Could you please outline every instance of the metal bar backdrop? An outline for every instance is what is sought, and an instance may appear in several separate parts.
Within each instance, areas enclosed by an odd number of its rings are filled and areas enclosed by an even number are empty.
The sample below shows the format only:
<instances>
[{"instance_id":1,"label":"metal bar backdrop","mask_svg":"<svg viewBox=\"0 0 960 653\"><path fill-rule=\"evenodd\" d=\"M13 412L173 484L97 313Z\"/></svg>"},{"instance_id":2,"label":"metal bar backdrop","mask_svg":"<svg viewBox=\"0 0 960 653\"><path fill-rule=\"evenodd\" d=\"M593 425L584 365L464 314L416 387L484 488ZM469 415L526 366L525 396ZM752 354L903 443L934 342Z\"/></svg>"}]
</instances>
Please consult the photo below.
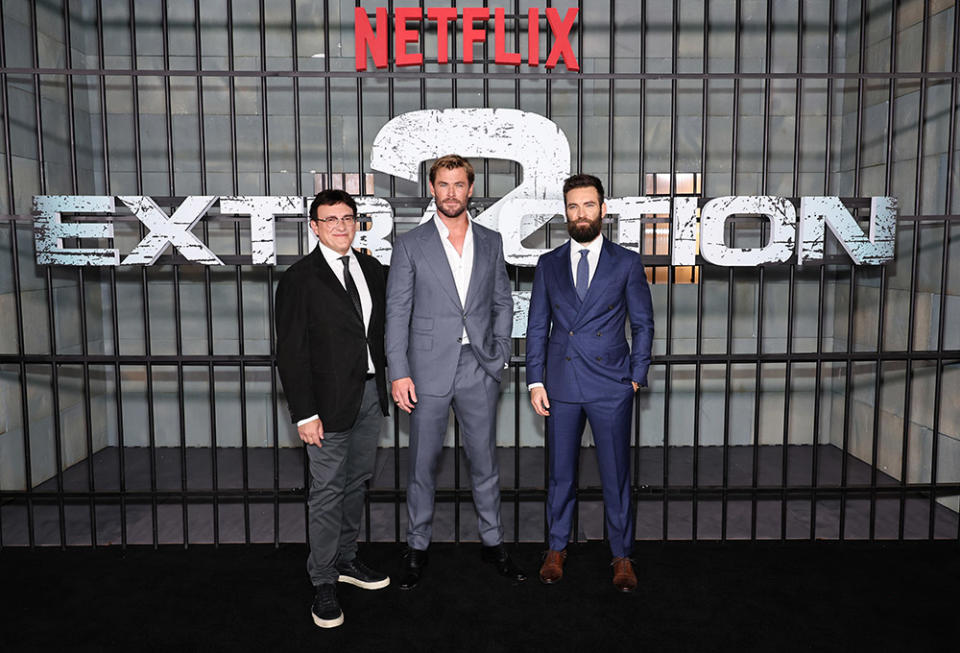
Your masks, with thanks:
<instances>
[{"instance_id":1,"label":"metal bar backdrop","mask_svg":"<svg viewBox=\"0 0 960 653\"><path fill-rule=\"evenodd\" d=\"M937 501L960 496L960 471L944 468L941 429L956 407L956 388L944 379L960 363L960 349L947 347L950 246L957 246L955 209L960 12L954 7L946 70L931 70L931 2L922 2L919 70L899 70L898 18L903 3L894 0L879 18L889 22L891 44L886 70L869 70L867 40L868 3L830 1L828 15L815 18L826 25L824 70L804 70L811 14L805 3L766 3L762 29L745 19L737 2L732 26L711 15L711 3L674 0L669 8L670 27L650 21L653 3L639 3L636 25L622 20L623 4L611 1L601 22L579 8L575 45L582 62L587 40L606 35L606 70L490 70L485 43L483 65L457 64L457 23L449 36L453 63L448 68L427 57L422 70L335 71L329 3L322 3L322 64L304 68L299 50L303 2L226 0L226 68L203 64L208 55L203 45L205 25L213 20L200 1L162 2L158 25L143 22L137 10L151 7L129 0L125 14L129 66L110 65L103 42L121 4L97 0L91 16L72 1L41 3L61 16L64 67L42 65L37 2L29 10L29 65L9 66L8 3L0 2L0 101L3 114L6 214L0 262L10 273L12 351L0 351L0 368L15 389L10 395L20 411L22 487L6 484L0 475L0 546L129 544L130 515L149 511L149 535L138 534L134 543L222 542L222 521L239 512L243 542L304 539L304 512L299 509L309 478L301 455L296 483L285 471L280 425L286 421L275 369L273 294L279 271L252 267L252 257L243 253L244 236L239 219L211 214L203 223L201 240L231 238L233 253L220 258L231 268L236 352L224 353L217 329L228 328L214 314L224 276L168 252L150 269L110 269L101 274L80 268L75 275L48 266L38 269L45 296L46 346L31 348L25 337L24 275L34 273L28 247L32 217L16 199L25 194L80 193L76 109L77 86L91 79L98 104L100 192L145 194L144 145L142 144L141 93L151 93L151 83L161 86L166 195L152 195L160 207L177 206L185 191L178 192L178 139L173 99L184 90L173 83L180 77L193 78L200 172L195 188L207 195L209 171L206 95L225 85L229 138L229 188L234 195L249 194L239 138L238 98L246 105L258 99L261 190L270 195L275 134L271 133L270 111L288 93L293 107L294 191L298 196L316 188L304 188L302 85L321 90L324 185L335 185L334 178L353 166L335 153L346 136L333 130L343 90L334 82L354 80L356 178L360 193L371 194L365 171L365 105L382 91L374 84L385 79L387 120L396 116L396 86L416 81L421 109L432 108L428 98L449 90L449 107L463 105L479 79L481 106L491 106L491 96L510 86L513 108L543 111L550 120L560 85L575 84L575 169L584 170L587 147L597 138L585 128L585 103L605 89L607 128L603 161L610 195L623 184L617 174L636 174L639 193L683 194L678 189L678 175L693 172L695 195L725 187L732 196L751 183L743 173L743 107L759 83L760 91L759 193L773 194L771 158L779 153L771 135L774 95L779 81L792 86L794 115L789 187L794 200L811 185L802 178L803 148L817 140L818 123L802 120L807 94L824 94L822 194L850 194L845 200L856 212L869 208L862 198L867 97L871 84L886 85L882 192L893 195L898 89L918 86L914 168L915 189L910 214L900 216L898 257L909 259L909 280L906 338L903 348L888 346L890 272L887 267L863 272L842 255L828 255L823 261L724 272L699 260L689 279L697 284L693 349L681 345L677 294L682 281L670 263L669 219L645 218L642 248L654 285L666 283L658 319L664 349L654 356L651 375L662 388L661 445L642 444L641 433L650 435L640 401L635 416L631 473L641 539L847 539L852 512L865 502L868 539L917 537L908 531L908 515L918 497L923 507L922 537L960 539L957 513ZM525 477L521 414L527 398L523 387L523 342L515 341L509 382L514 413L509 481L502 483L503 504L512 506L513 540L520 540L525 521L545 522L546 452L531 447L540 464ZM370 488L364 523L367 538L373 538L374 509L388 503L392 540L402 540L403 473L400 416L395 415L383 481ZM16 186L10 86L27 80L36 100L32 121L37 182L26 192ZM944 196L926 200L924 161L932 145L925 136L928 95L936 85L949 85ZM46 117L40 100L48 86L64 82L70 179L66 187L51 188L46 157ZM187 383L204 374L209 405L209 483L194 483L187 422ZM111 84L130 84L133 188L118 188L109 115ZM117 482L101 482L91 413L94 377L110 387L112 418L116 421ZM902 370L904 376L898 479L881 471L883 381ZM802 411L791 395L794 384L813 376L812 441L808 476L792 474L791 419ZM62 458L73 430L63 423L61 388L76 381L80 385L84 483L66 482L69 465ZM717 373L723 385L720 470L710 480L704 440L704 385ZM822 428L824 387L842 386L838 479L825 478ZM678 170L681 133L680 95L699 84L699 170ZM749 376L752 395L748 473L745 480L730 473L738 462L732 415L734 388ZM837 85L855 97L852 176L848 183L834 164L841 158L833 121ZM39 441L30 412L38 410L31 384L48 386L54 471L38 484L34 469ZM933 251L938 267L930 346L917 346L920 258ZM615 122L619 93L638 88L635 168L623 170L615 151L627 141ZM238 378L240 456L227 466L226 435L218 422L218 389ZM860 378L872 378L872 422L869 427L869 461L854 457L852 404ZM462 485L459 431L454 429L452 486L440 487L438 503L452 506L453 540L461 541L463 506L469 506L470 490ZM147 478L132 477L130 402L144 381ZM785 278L787 315L783 351L767 351L764 303ZM644 141L651 121L647 110L664 88L669 88L668 166ZM198 308L184 303L185 288L202 278L204 353L185 348L184 313ZM671 440L682 376L693 373L691 451ZM157 433L157 385L170 386L176 398L176 447L159 446ZM743 284L755 285L754 343L748 352L737 342L737 290ZM414 226L427 201L399 193L396 178L385 181L398 230ZM104 321L112 342L92 352L87 298L102 284L108 305ZM238 11L252 6L257 38L256 66L238 69L235 40L250 34L238 27ZM247 412L251 387L265 381L269 389L268 438L253 446L256 428ZM246 306L265 294L267 351L247 346ZM782 423L766 439L761 401L783 371ZM86 17L95 45L95 67L74 67L75 25ZM729 220L728 243L766 239L766 226L751 217ZM933 403L929 453L917 448L911 417L921 402ZM877 278L877 319L872 327L860 325L861 277ZM773 39L795 19L795 70L785 72ZM302 219L281 219L297 244L276 260L282 268L304 255L305 229ZM846 334L843 342L825 343L830 298L846 292L845 313L833 318ZM651 31L670 35L669 64L648 72ZM762 70L744 70L744 32L762 33ZM287 30L291 49L284 69L269 66L268 38ZM174 28L193 36L193 67L170 63L176 52L171 38ZM141 63L142 30L159 28L161 65ZM798 347L795 339L800 311L817 314L813 349ZM698 72L689 72L690 60L681 57L682 32L698 32L702 39ZM65 287L76 293L79 324L70 324L58 313L57 295ZM724 324L723 351L705 351L704 327L715 316ZM638 71L620 70L617 44L630 40L639 44ZM473 208L484 208L496 201L490 162L482 161L482 191ZM517 51L526 17L517 0L505 9ZM172 318L173 346L156 349L153 325ZM728 137L729 166L721 173L712 172L706 162L725 158L709 144ZM881 507L897 502L895 533L878 533ZM172 291L172 315L151 310L153 291ZM932 397L915 397L918 370L932 369ZM846 28L847 71L836 71L835 43ZM114 215L114 222L143 239L146 230L131 215ZM764 442L780 446L773 476L764 473ZM730 135L710 138L710 115L726 115ZM257 453L261 448L270 450L265 481L254 481ZM142 304L142 323L121 317L120 301ZM530 269L510 268L514 290L529 288ZM143 352L130 352L120 333L140 329ZM63 330L80 330L79 353L57 340ZM850 464L865 461L869 466L869 482L851 480ZM171 7L192 11L192 22L185 31L170 16ZM816 291L815 309L809 302L800 308L800 283L806 280ZM598 505L599 486L580 486L579 500ZM564 238L560 220L546 227L546 246ZM853 334L871 327L877 345L864 349ZM709 56L731 40L733 60L724 64ZM910 465L916 456L929 456L929 474L918 474ZM285 6L289 25L276 32L270 18ZM704 536L703 520L719 513L719 529ZM736 522L732 507L749 506L747 523ZM171 478L160 470L173 455L177 473ZM725 303L725 314L709 315L706 304ZM540 17L548 51L552 41L545 17ZM269 508L267 536L257 514ZM104 531L113 518L119 523L115 537ZM513 163L509 174L519 183L523 171ZM823 523L825 511L835 509L836 523ZM699 9L699 20L683 20L684 12ZM795 512L803 532L787 527ZM140 289L135 301L126 290L134 282ZM578 511L573 537L582 537ZM667 172L665 189L656 180Z\"/></svg>"}]
</instances>

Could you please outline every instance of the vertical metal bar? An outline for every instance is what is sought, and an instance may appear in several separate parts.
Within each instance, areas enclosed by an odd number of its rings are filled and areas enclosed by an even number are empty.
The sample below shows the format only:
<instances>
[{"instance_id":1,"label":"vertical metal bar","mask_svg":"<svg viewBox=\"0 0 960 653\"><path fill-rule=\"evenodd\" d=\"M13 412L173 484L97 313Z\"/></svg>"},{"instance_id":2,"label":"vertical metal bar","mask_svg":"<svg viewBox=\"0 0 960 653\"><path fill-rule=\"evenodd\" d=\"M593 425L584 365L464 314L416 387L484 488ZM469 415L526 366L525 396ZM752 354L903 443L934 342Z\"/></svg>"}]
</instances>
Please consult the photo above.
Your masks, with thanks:
<instances>
[{"instance_id":1,"label":"vertical metal bar","mask_svg":"<svg viewBox=\"0 0 960 653\"><path fill-rule=\"evenodd\" d=\"M819 449L822 371L822 361L820 357L823 353L823 303L825 292L825 266L820 265L818 288L817 355L815 377L815 393L813 435L813 446L811 472L811 495L809 540L816 539L817 491L819 469ZM831 126L833 115L833 78L828 76L827 82L825 145L823 192L827 196L830 191L831 140ZM827 71L829 75L833 72L835 18L835 0L829 0L828 34L827 45Z\"/></svg>"},{"instance_id":2,"label":"vertical metal bar","mask_svg":"<svg viewBox=\"0 0 960 653\"><path fill-rule=\"evenodd\" d=\"M279 455L278 420L276 402L276 374L272 364L270 368L271 404L271 424L273 428L273 441L271 445L272 452L274 503L273 507L274 521L274 545L279 546ZM261 79L261 102L264 180L265 194L269 196L271 192L271 175L269 146L270 142L269 125L268 85L265 74ZM260 0L258 10L260 49L260 72L266 72L266 21L264 0ZM273 314L273 266L268 268L268 316L269 346L272 361L274 360L275 346L273 335L274 326L272 318Z\"/></svg>"},{"instance_id":3,"label":"vertical metal bar","mask_svg":"<svg viewBox=\"0 0 960 653\"><path fill-rule=\"evenodd\" d=\"M208 382L208 399L210 407L211 475L211 490L213 546L219 547L219 495L218 446L216 408L216 390L215 367L211 358L207 364ZM199 74L196 78L200 176L200 187L202 196L207 194L206 144L204 121L205 113L203 95L203 79ZM207 354L212 357L215 351L214 345L212 295L212 279L210 266L204 266L204 283ZM194 0L194 20L196 69L199 73L203 70L202 56L202 38L200 0ZM204 243L209 245L209 222L205 219L202 226Z\"/></svg>"},{"instance_id":4,"label":"vertical metal bar","mask_svg":"<svg viewBox=\"0 0 960 653\"><path fill-rule=\"evenodd\" d=\"M763 366L759 359L763 352L764 324L763 318L765 266L760 265L757 270L758 278L757 327L756 352L758 359L755 369L753 440L752 454L751 535L751 541L757 538L757 514L758 510L757 489L759 485L760 411L760 402L762 394L762 374ZM766 1L765 13L764 98L762 126L761 163L761 192L767 194L768 159L770 99L770 78L772 50L772 5L771 0ZM765 222L760 224L761 243L765 242Z\"/></svg>"},{"instance_id":5,"label":"vertical metal bar","mask_svg":"<svg viewBox=\"0 0 960 653\"><path fill-rule=\"evenodd\" d=\"M679 0L673 0L672 7L671 55L671 71L674 76L671 80L671 116L669 166L668 174L669 182L667 191L673 202L676 189L677 81L675 76L678 70L678 20ZM672 368L669 362L665 362L665 373L663 435L663 478L662 527L664 539L669 540L669 492L670 430L670 402L672 394ZM668 356L672 354L672 331L674 296L675 270L673 266L667 268L667 308L665 354ZM696 494L691 502L696 505ZM696 511L694 507L694 522L696 519ZM670 239L668 234L668 244Z\"/></svg>"},{"instance_id":6,"label":"vertical metal bar","mask_svg":"<svg viewBox=\"0 0 960 653\"><path fill-rule=\"evenodd\" d=\"M248 431L246 385L245 343L243 295L242 265L238 263L235 267L238 339L238 352L240 359L241 447L243 519L244 529L244 543L250 543L249 469L248 448ZM230 85L231 138L234 144L231 150L232 159L233 189L234 194L239 194L238 165L238 149L236 145L236 114L234 77L230 76ZM227 9L228 55L228 68L231 72L235 70L233 15L232 0L228 0ZM241 236L238 223L234 223L234 236L235 254L239 256Z\"/></svg>"},{"instance_id":7,"label":"vertical metal bar","mask_svg":"<svg viewBox=\"0 0 960 653\"><path fill-rule=\"evenodd\" d=\"M844 388L844 417L842 441L841 478L841 492L839 522L839 537L841 541L845 539L849 446L851 390L853 366L849 356L853 353L856 288L856 268L851 260L850 270L846 354ZM860 191L863 121L863 97L866 45L866 0L861 0L860 9L859 44L857 92L857 121L855 137L854 168L854 196L858 196Z\"/></svg>"},{"instance_id":8,"label":"vertical metal bar","mask_svg":"<svg viewBox=\"0 0 960 653\"><path fill-rule=\"evenodd\" d=\"M301 124L300 117L300 91L299 76L293 75L293 104L294 146L296 183L295 187L298 196L304 196L302 180ZM292 71L295 73L299 71L299 59L297 15L296 0L290 0L292 52L291 60L292 64ZM297 221L297 251L301 257L304 253L304 246L305 226L303 221ZM274 532L278 532L278 521Z\"/></svg>"},{"instance_id":9,"label":"vertical metal bar","mask_svg":"<svg viewBox=\"0 0 960 653\"><path fill-rule=\"evenodd\" d=\"M789 360L793 353L795 310L796 263L791 260L789 272L789 283L786 350L788 358L785 368L784 405L781 469L781 521L780 538L782 542L787 539L787 489L789 482L789 440L792 378L792 364ZM794 113L795 119L792 194L795 198L799 195L799 182L802 114L802 94L803 90L802 79L798 77L795 84L795 100ZM803 72L803 53L804 19L803 0L797 0L797 75Z\"/></svg>"},{"instance_id":10,"label":"vertical metal bar","mask_svg":"<svg viewBox=\"0 0 960 653\"><path fill-rule=\"evenodd\" d=\"M939 447L940 393L942 389L942 355L936 360L934 406L931 458L929 509L928 539L933 540L935 532L936 491ZM922 209L923 167L924 134L927 81L926 77L921 77L919 95L916 184L915 205L915 215L921 215ZM942 258L937 350L942 353L942 338L944 319L946 279L948 241L944 240ZM923 2L921 47L921 73L925 74L928 70L929 16L929 3ZM916 288L913 286L911 294L911 327L916 316L915 310ZM915 221L914 242L916 247L922 222ZM917 275L917 259L913 258L913 276ZM905 413L905 429L909 427ZM908 345L913 349L913 339ZM947 156L953 158L952 150ZM955 5L954 12L959 11Z\"/></svg>"},{"instance_id":11,"label":"vertical metal bar","mask_svg":"<svg viewBox=\"0 0 960 653\"><path fill-rule=\"evenodd\" d=\"M187 492L187 450L185 416L184 378L182 356L183 352L182 321L180 290L180 270L178 265L173 263L175 339L175 349L178 360L176 367L177 381L180 471L181 503L181 514L183 545L185 549L189 544L189 528ZM163 75L164 94L165 124L169 194L176 197L176 190L174 168L174 151L172 117L171 85L169 75ZM161 33L163 70L170 70L168 7L167 0L161 2Z\"/></svg>"},{"instance_id":12,"label":"vertical metal bar","mask_svg":"<svg viewBox=\"0 0 960 653\"><path fill-rule=\"evenodd\" d=\"M56 344L55 313L53 287L53 279L51 266L45 268L49 346L53 360L51 364L53 413L52 418L54 429L56 477L56 491L58 510L59 547L65 548L66 544L65 513L63 479L62 438L59 393L59 364L56 360L57 353ZM43 135L42 111L40 73L32 73L35 100L35 111L39 185L41 194L46 194L47 189ZM39 68L39 31L35 4L30 4L31 18L30 33L32 62L34 69Z\"/></svg>"},{"instance_id":13,"label":"vertical metal bar","mask_svg":"<svg viewBox=\"0 0 960 653\"><path fill-rule=\"evenodd\" d=\"M115 408L117 423L118 445L120 529L121 547L125 549L127 545L126 513L127 501L126 493L125 444L123 421L122 386L121 364L116 360L113 366L116 397ZM106 77L100 74L99 83L101 128L104 163L104 192L110 194L111 189L108 124L107 117ZM111 300L111 320L114 356L120 357L119 337L118 299L115 266L109 269ZM103 32L102 0L97 0L96 7L97 49L98 64L101 69L105 67Z\"/></svg>"},{"instance_id":14,"label":"vertical metal bar","mask_svg":"<svg viewBox=\"0 0 960 653\"><path fill-rule=\"evenodd\" d=\"M868 538L873 541L876 536L877 488L878 479L880 403L883 372L883 366L880 354L884 349L884 330L886 299L886 267L880 267L880 283L877 334L877 359L875 364L871 470L871 495ZM886 127L886 152L884 194L889 195L891 191L892 177L893 135L893 121L895 101L895 78L891 77L889 84L888 105ZM896 28L897 18L899 11L899 0L892 0L890 17L891 41L889 65L889 72L895 75L897 66L898 34Z\"/></svg>"},{"instance_id":15,"label":"vertical metal bar","mask_svg":"<svg viewBox=\"0 0 960 653\"><path fill-rule=\"evenodd\" d=\"M723 479L721 540L727 540L727 532L729 467L730 405L731 364L728 359L725 368L724 413L725 419L724 425L722 462L723 468ZM731 173L730 186L732 195L736 195L737 155L739 120L739 94L740 80L736 76L733 81L733 98L731 136ZM729 357L732 353L732 341L735 275L734 268L730 266L728 273L727 319L726 330L726 353ZM740 35L741 27L741 3L737 2L735 6L734 35L734 72L738 75L741 67L740 57L741 43ZM734 223L730 223L730 238L732 247L735 237Z\"/></svg>"},{"instance_id":16,"label":"vertical metal bar","mask_svg":"<svg viewBox=\"0 0 960 653\"><path fill-rule=\"evenodd\" d=\"M901 466L901 478L899 540L904 538L904 531L910 426L912 406L913 361L908 359L905 378L905 397L903 421L903 442ZM915 217L921 215L921 193L923 178L923 154L924 138L926 79L921 77L918 101L918 118L917 137L914 212ZM913 224L910 294L909 306L907 351L913 353L915 346L915 330L918 263L919 253L919 235L921 223L918 219ZM921 44L921 72L925 73L927 69L927 49L929 20L928 4L924 3ZM936 462L934 458L931 463L935 466Z\"/></svg>"},{"instance_id":17,"label":"vertical metal bar","mask_svg":"<svg viewBox=\"0 0 960 653\"><path fill-rule=\"evenodd\" d=\"M703 292L704 281L700 266L692 268L691 281L697 283L697 320L696 349L697 363L695 368L694 431L693 483L695 497L699 486L700 415L702 383L702 366L699 360L703 353L702 347L703 333ZM694 193L703 194L703 180L706 170L707 151L708 93L709 49L709 12L706 0L704 0L703 13L703 30L702 71L704 75L701 86L701 142L699 184L696 172L694 178ZM698 538L697 502L695 499L692 523L692 538L695 542Z\"/></svg>"},{"instance_id":18,"label":"vertical metal bar","mask_svg":"<svg viewBox=\"0 0 960 653\"><path fill-rule=\"evenodd\" d=\"M148 433L148 444L149 450L152 540L153 548L158 547L158 511L156 453L156 436L154 416L153 370L151 359L152 350L151 337L149 296L147 268L143 266L140 271L142 293L144 308L144 345L146 360L146 370ZM140 126L139 95L139 79L135 77L132 81L136 180L137 194L143 194L142 148ZM131 58L131 69L137 69L136 17L134 0L128 0ZM145 227L140 223L139 230L141 240L145 235Z\"/></svg>"},{"instance_id":19,"label":"vertical metal bar","mask_svg":"<svg viewBox=\"0 0 960 653\"><path fill-rule=\"evenodd\" d=\"M94 495L95 487L93 439L92 434L89 362L84 361L82 367L84 426L85 442L88 457L87 472L88 491L91 493L88 501L91 547L97 547L96 535L97 531L96 509ZM76 131L73 75L67 74L66 81L68 124L68 135L70 155L71 189L73 194L78 194L78 178L76 148ZM81 337L81 350L85 358L89 353L88 327L87 323L84 267L77 267ZM64 30L65 68L72 69L72 50L69 2L64 0L62 11Z\"/></svg>"}]
</instances>

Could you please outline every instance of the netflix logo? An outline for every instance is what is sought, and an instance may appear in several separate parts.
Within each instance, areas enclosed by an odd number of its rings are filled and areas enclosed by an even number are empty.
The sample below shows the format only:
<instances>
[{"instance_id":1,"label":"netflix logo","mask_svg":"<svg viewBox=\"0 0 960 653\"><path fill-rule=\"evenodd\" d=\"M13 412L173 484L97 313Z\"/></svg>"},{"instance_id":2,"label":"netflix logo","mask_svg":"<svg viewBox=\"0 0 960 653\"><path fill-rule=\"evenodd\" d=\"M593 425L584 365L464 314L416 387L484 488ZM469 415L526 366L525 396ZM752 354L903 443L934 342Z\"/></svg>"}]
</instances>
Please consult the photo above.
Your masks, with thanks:
<instances>
[{"instance_id":1,"label":"netflix logo","mask_svg":"<svg viewBox=\"0 0 960 653\"><path fill-rule=\"evenodd\" d=\"M425 29L435 29L437 37L436 61L442 65L450 62L451 25L460 22L459 37L462 43L463 63L474 63L474 44L487 42L490 18L490 8L433 7L426 10ZM390 16L386 8L376 8L374 28L364 7L355 7L356 71L367 71L368 52L376 68L387 68L390 50ZM525 58L528 67L537 67L541 64L540 41L540 9L530 8L527 15L526 48L518 52L508 49L506 35L506 17L504 8L495 8L493 18L495 64L514 66L520 66ZM393 14L393 61L396 66L423 66L424 60L422 44L419 52L409 52L409 44L420 44L419 23L424 23L423 11L418 7L396 8ZM568 71L580 71L579 65L570 42L570 35L579 9L570 7L562 19L557 8L546 8L545 15L554 41L543 65L552 70L562 59Z\"/></svg>"}]
</instances>

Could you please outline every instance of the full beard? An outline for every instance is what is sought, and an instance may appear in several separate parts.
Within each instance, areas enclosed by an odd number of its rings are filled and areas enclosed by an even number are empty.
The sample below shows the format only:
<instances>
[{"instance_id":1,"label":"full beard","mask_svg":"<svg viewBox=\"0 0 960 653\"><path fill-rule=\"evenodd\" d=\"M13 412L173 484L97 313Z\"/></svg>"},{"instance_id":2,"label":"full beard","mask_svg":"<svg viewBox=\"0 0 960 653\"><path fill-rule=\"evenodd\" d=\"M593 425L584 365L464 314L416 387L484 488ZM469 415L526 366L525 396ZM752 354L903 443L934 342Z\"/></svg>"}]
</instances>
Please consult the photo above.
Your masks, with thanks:
<instances>
[{"instance_id":1,"label":"full beard","mask_svg":"<svg viewBox=\"0 0 960 653\"><path fill-rule=\"evenodd\" d=\"M585 221L567 222L567 229L571 238L580 243L587 243L592 241L600 234L602 225L602 220L598 219L584 223Z\"/></svg>"},{"instance_id":2,"label":"full beard","mask_svg":"<svg viewBox=\"0 0 960 653\"><path fill-rule=\"evenodd\" d=\"M466 211L466 205L458 201L456 202L450 202L449 206L455 208L445 208L446 202L437 202L437 210L445 216L449 218L456 218L460 216Z\"/></svg>"}]
</instances>

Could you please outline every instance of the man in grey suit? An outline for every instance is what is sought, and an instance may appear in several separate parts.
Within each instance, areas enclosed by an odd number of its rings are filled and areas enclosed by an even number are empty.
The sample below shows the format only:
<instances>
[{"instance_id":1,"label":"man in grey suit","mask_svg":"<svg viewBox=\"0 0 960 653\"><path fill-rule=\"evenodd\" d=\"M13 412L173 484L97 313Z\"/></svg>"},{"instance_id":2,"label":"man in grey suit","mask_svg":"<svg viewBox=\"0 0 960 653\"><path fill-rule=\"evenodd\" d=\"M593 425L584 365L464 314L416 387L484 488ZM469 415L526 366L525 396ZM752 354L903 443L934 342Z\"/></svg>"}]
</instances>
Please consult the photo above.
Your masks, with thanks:
<instances>
[{"instance_id":1,"label":"man in grey suit","mask_svg":"<svg viewBox=\"0 0 960 653\"><path fill-rule=\"evenodd\" d=\"M512 562L504 547L500 511L499 472L496 456L495 422L501 374L511 353L512 299L499 234L472 222L466 205L473 192L474 172L471 163L458 155L447 155L437 160L430 169L429 186L438 210L434 218L396 238L388 276L386 320L386 351L393 401L410 415L410 458L407 494L408 530L401 590L416 587L427 561L427 549L431 540L437 465L452 408L461 429L464 449L469 462L472 490L484 560L493 563L500 574L519 583L527 576Z\"/></svg>"}]
</instances>

